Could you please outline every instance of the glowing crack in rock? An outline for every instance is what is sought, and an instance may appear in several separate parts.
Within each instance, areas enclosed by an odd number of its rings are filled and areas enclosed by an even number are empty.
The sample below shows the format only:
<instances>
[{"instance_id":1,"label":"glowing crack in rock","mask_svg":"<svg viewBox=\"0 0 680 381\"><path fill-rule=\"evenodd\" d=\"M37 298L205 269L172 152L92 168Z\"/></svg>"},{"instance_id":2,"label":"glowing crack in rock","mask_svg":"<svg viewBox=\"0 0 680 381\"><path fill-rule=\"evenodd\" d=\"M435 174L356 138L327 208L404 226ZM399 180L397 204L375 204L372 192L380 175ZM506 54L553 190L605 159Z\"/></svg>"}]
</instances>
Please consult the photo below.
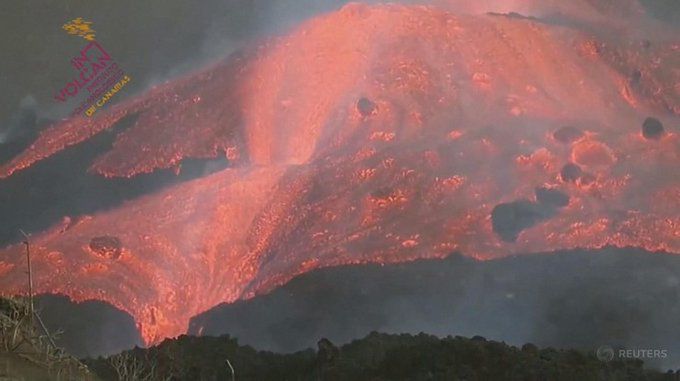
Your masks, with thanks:
<instances>
[{"instance_id":1,"label":"glowing crack in rock","mask_svg":"<svg viewBox=\"0 0 680 381\"><path fill-rule=\"evenodd\" d=\"M124 118L133 118L132 126L118 135L113 148L92 162L91 171L109 177L128 177L178 165L183 158L229 157L231 168L150 194L64 226L58 226L32 237L36 291L64 294L75 300L102 299L133 315L148 344L185 332L191 317L214 306L266 292L297 275L319 267L444 257L455 251L480 259L565 249L632 246L680 254L680 138L677 132L680 99L679 44L671 40L648 46L594 36L575 27L550 25L529 19L487 15L461 16L436 7L352 4L301 24L286 36L274 38L206 70L163 84L89 119L68 119L44 131L33 145L0 168L2 179L111 127ZM23 246L15 244L0 251L0 289L5 293L24 292ZM640 128L648 115L656 115L666 128L653 140L644 137ZM629 78L636 69L643 74Z\"/></svg>"}]
</instances>

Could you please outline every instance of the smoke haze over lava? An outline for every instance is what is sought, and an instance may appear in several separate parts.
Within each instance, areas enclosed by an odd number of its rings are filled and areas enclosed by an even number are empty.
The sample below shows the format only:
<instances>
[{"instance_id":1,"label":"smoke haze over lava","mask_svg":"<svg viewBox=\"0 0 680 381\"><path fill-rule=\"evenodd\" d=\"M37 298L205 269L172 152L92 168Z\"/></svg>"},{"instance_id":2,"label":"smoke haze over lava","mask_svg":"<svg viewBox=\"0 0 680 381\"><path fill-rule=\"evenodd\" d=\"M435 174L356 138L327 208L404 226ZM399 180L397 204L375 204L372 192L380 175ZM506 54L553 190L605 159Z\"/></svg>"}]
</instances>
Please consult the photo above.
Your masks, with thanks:
<instances>
[{"instance_id":1,"label":"smoke haze over lava","mask_svg":"<svg viewBox=\"0 0 680 381\"><path fill-rule=\"evenodd\" d=\"M680 254L680 137L677 129L680 111L680 44L675 27L654 21L637 2L582 1L578 2L432 2L427 5L399 4L350 4L290 27L286 33L254 42L220 62L152 88L89 119L76 118L55 123L40 133L34 143L0 166L1 183L126 122L129 126L117 135L112 148L91 161L89 173L112 179L129 179L170 168L181 174L184 160L226 158L229 168L164 188L91 215L74 216L32 237L35 279L40 293L64 294L77 301L99 299L133 315L147 344L186 332L190 318L215 306L268 292L297 275L321 267L349 264L404 262L422 258L443 258L455 251L482 260L576 248L637 247L670 255ZM23 245L13 244L0 251L0 289L4 293L24 293ZM642 129L650 117L664 127ZM489 14L485 11L523 13L507 15Z\"/></svg>"}]
</instances>

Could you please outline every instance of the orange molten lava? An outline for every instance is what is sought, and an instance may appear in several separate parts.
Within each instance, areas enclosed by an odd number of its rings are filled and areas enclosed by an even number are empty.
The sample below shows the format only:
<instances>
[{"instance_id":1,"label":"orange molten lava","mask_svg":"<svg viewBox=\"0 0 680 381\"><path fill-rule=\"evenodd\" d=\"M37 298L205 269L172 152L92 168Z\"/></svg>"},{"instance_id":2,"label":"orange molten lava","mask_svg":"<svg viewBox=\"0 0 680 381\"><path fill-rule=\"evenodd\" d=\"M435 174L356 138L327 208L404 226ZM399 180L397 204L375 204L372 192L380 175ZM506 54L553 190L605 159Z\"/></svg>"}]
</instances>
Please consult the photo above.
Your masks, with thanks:
<instances>
[{"instance_id":1,"label":"orange molten lava","mask_svg":"<svg viewBox=\"0 0 680 381\"><path fill-rule=\"evenodd\" d=\"M184 332L191 317L223 302L230 302L268 291L296 275L323 266L436 258L458 251L483 260L516 254L615 245L680 254L680 139L676 131L680 109L679 43L668 42L647 46L588 34L574 27L547 25L534 20L496 16L459 16L435 7L350 5L302 24L289 34L200 73L159 86L92 119L71 119L47 129L31 147L0 169L2 178L111 127L125 116L138 116L133 125L119 136L112 150L101 155L90 169L108 177L126 177L178 165L182 158L228 156L233 167L126 203L121 206L45 232L33 238L35 282L42 293L62 293L75 300L100 299L132 314L148 344ZM492 229L491 213L496 205L522 199L534 200L536 187L555 189L569 196L569 204L554 215L521 232L516 242L503 241ZM21 245L14 245L0 252L0 289L6 293L22 293L25 278ZM647 140L639 132L643 120L654 113L668 127L661 139ZM561 173L568 163L578 164L582 172L578 181L568 181ZM570 139L556 139L554 132L568 124L583 132ZM629 77L636 69L643 74L634 84Z\"/></svg>"}]
</instances>

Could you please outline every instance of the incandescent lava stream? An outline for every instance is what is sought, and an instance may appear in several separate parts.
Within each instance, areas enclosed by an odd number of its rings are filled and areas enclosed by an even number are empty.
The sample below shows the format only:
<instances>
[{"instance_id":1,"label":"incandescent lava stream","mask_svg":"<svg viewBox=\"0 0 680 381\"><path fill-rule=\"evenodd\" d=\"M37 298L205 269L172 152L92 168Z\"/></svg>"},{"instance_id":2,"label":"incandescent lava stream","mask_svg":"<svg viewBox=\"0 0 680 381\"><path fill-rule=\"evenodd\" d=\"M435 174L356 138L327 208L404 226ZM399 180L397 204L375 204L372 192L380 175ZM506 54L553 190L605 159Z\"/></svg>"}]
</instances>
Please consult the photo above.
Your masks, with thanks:
<instances>
[{"instance_id":1,"label":"incandescent lava stream","mask_svg":"<svg viewBox=\"0 0 680 381\"><path fill-rule=\"evenodd\" d=\"M114 209L78 218L32 237L35 283L39 293L65 294L77 301L92 299L105 301L133 315L147 344L185 332L190 318L217 305L264 293L300 274L318 267L445 257L455 251L484 260L516 254L583 248L634 246L657 252L680 253L680 140L677 130L680 111L679 41L634 44L612 35L596 35L578 25L551 25L531 19L493 15L458 15L436 7L350 4L337 11L302 23L285 36L273 38L205 70L156 87L93 118L66 120L46 129L28 149L0 167L1 179L110 128L126 116L136 116L133 125L118 136L112 148L92 162L91 172L109 177L129 177L179 165L182 159L228 156L232 167L127 202ZM17 244L0 250L0 290L4 293L22 293L25 282L23 247ZM634 86L628 77L638 69Z\"/></svg>"}]
</instances>

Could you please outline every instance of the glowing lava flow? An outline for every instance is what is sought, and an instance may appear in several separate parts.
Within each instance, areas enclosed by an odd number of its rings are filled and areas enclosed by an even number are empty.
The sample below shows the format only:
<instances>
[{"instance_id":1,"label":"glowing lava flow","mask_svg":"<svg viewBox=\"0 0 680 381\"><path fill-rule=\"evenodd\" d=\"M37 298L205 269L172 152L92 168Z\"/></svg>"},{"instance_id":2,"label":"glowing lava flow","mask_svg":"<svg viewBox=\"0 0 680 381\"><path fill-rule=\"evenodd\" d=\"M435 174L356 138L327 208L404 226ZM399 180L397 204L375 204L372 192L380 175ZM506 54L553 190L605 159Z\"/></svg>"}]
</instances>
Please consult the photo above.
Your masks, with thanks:
<instances>
[{"instance_id":1,"label":"glowing lava flow","mask_svg":"<svg viewBox=\"0 0 680 381\"><path fill-rule=\"evenodd\" d=\"M106 129L127 116L136 118L132 126L119 136L113 148L97 159L91 170L106 176L129 176L178 165L182 158L227 155L234 167L128 202L120 207L56 227L33 238L37 291L66 294L75 300L99 299L132 313L149 344L184 332L191 317L214 306L270 290L297 275L318 267L367 262L392 262L444 256L456 251L481 259L580 247L629 246L680 254L680 138L674 129L680 109L678 44L664 43L652 47L604 41L569 27L549 26L533 20L496 16L457 16L437 8L390 5L366 6L353 4L305 23L288 35L203 72L160 86L91 120L73 119L51 127L26 151L0 168L2 178ZM14 245L0 252L0 289L6 293L22 293L24 281L22 246ZM642 136L641 124L654 111L665 124L665 133L651 140Z\"/></svg>"}]
</instances>

